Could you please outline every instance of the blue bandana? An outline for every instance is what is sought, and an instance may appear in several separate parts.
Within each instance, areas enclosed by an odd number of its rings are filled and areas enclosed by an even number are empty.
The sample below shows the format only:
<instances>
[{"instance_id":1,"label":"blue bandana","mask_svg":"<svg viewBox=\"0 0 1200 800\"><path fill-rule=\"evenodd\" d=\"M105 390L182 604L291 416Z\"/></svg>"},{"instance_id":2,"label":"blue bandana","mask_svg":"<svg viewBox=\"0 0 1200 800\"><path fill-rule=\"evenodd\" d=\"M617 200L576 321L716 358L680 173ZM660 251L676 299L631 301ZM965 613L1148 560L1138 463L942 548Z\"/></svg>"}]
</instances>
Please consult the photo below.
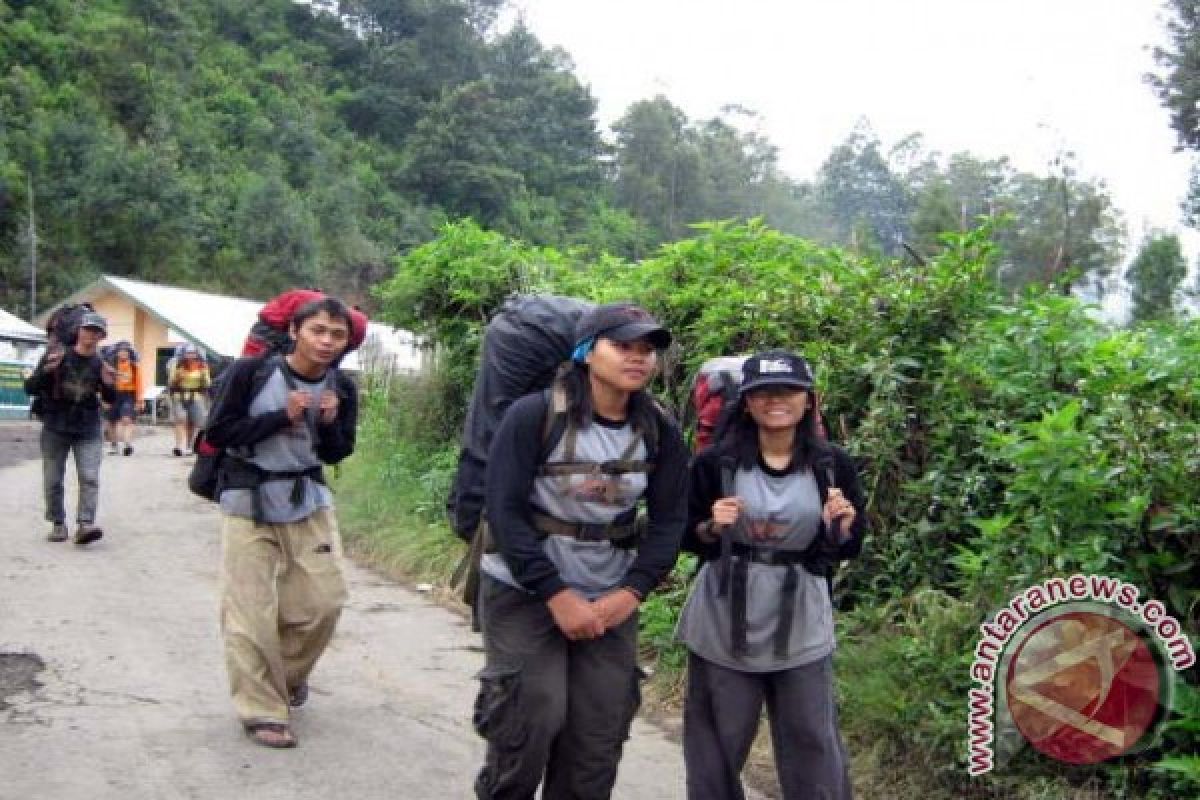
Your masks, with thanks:
<instances>
[{"instance_id":1,"label":"blue bandana","mask_svg":"<svg viewBox=\"0 0 1200 800\"><path fill-rule=\"evenodd\" d=\"M578 344L572 353L571 360L576 363L582 364L586 362L587 357L593 349L595 345L596 337L592 336L585 339Z\"/></svg>"}]
</instances>

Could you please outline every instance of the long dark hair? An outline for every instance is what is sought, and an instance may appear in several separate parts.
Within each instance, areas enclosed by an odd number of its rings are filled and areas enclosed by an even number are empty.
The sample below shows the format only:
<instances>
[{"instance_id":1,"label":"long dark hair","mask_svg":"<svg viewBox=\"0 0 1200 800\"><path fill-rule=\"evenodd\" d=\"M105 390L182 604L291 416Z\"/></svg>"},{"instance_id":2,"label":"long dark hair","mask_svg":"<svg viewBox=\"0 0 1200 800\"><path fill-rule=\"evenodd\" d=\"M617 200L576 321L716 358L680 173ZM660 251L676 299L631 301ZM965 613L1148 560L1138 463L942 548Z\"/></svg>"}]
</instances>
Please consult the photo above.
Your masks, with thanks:
<instances>
[{"instance_id":1,"label":"long dark hair","mask_svg":"<svg viewBox=\"0 0 1200 800\"><path fill-rule=\"evenodd\" d=\"M592 422L594 409L591 394L589 370L586 364L571 361L558 372L557 380L561 381L566 393L567 407L566 413L571 421L579 428L584 428ZM630 394L626 418L636 430L645 432L651 429L650 425L657 425L654 408L656 404L652 396L644 388Z\"/></svg>"},{"instance_id":2,"label":"long dark hair","mask_svg":"<svg viewBox=\"0 0 1200 800\"><path fill-rule=\"evenodd\" d=\"M746 393L740 393L736 402L727 407L723 412L714 432L715 445L723 455L734 459L740 468L749 469L757 465L760 457L759 432L757 424L746 408ZM792 461L788 469L797 470L812 466L824 446L818 433L815 395L813 391L805 389L808 401L805 413L797 425L793 445Z\"/></svg>"}]
</instances>

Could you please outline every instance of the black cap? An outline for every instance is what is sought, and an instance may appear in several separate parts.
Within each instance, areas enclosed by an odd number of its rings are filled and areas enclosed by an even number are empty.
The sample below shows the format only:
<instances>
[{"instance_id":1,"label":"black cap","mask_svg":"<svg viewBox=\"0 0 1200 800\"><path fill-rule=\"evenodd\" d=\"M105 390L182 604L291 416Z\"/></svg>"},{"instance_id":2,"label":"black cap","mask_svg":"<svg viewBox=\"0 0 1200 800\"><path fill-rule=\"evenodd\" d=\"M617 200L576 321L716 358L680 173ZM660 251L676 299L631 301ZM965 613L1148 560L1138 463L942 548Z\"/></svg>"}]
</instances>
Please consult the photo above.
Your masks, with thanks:
<instances>
[{"instance_id":1,"label":"black cap","mask_svg":"<svg viewBox=\"0 0 1200 800\"><path fill-rule=\"evenodd\" d=\"M658 349L666 349L672 341L671 334L647 311L631 303L614 303L596 307L582 315L576 326L575 333L576 344L593 337L602 337L622 342L646 338Z\"/></svg>"},{"instance_id":2,"label":"black cap","mask_svg":"<svg viewBox=\"0 0 1200 800\"><path fill-rule=\"evenodd\" d=\"M80 328L91 328L96 329L107 335L107 320L100 314L94 311L90 311L82 314L79 325Z\"/></svg>"},{"instance_id":3,"label":"black cap","mask_svg":"<svg viewBox=\"0 0 1200 800\"><path fill-rule=\"evenodd\" d=\"M814 385L813 373L807 362L801 357L784 350L769 350L750 356L743 364L742 373L743 379L740 389L742 393L771 386L783 386L804 389L812 389Z\"/></svg>"}]
</instances>

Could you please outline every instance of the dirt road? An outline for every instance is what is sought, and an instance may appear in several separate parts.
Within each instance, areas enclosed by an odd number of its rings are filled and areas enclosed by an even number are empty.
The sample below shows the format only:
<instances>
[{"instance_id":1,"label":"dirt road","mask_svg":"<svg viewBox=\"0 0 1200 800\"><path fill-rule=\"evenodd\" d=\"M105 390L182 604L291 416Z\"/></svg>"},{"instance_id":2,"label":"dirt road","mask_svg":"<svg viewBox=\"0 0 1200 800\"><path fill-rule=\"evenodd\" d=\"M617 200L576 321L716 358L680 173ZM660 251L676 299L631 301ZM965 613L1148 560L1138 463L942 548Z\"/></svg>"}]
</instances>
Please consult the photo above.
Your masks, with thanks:
<instances>
[{"instance_id":1,"label":"dirt road","mask_svg":"<svg viewBox=\"0 0 1200 800\"><path fill-rule=\"evenodd\" d=\"M169 456L170 440L164 432L143 432L133 457L107 456L102 469L100 521L107 533L102 541L86 548L46 542L41 512L39 461L28 460L0 468L0 538L6 551L0 565L0 798L61 800L270 799L345 798L468 798L483 746L469 726L475 674L482 662L477 639L459 617L394 583L348 563L350 601L334 641L313 677L311 702L297 714L298 750L273 751L257 747L242 735L228 701L217 624L218 518L212 506L190 495L185 488L186 461ZM615 797L660 800L684 797L680 749L655 728L639 721L628 747ZM10 452L13 429L0 422L0 448ZM68 510L74 508L74 482L68 484Z\"/></svg>"}]
</instances>

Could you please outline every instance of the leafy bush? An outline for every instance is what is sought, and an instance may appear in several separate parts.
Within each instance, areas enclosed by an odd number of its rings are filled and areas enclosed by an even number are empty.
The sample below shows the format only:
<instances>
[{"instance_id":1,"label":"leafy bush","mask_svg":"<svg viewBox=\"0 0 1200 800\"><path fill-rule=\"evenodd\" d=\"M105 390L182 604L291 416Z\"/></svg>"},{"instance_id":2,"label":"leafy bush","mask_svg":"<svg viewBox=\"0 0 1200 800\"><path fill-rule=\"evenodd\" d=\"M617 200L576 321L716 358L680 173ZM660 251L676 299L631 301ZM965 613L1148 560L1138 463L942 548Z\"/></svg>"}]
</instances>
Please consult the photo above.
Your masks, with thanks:
<instances>
[{"instance_id":1,"label":"leafy bush","mask_svg":"<svg viewBox=\"0 0 1200 800\"><path fill-rule=\"evenodd\" d=\"M1131 581L1195 632L1200 621L1200 507L1195 487L1200 471L1200 419L1195 382L1200 371L1200 323L1163 324L1129 331L1107 328L1076 300L1041 290L1013 301L988 279L994 249L987 228L945 237L946 250L921 267L859 256L785 235L753 222L699 225L695 238L662 247L651 259L634 264L606 257L585 266L576 255L522 245L464 222L446 226L441 238L400 259L395 277L378 290L388 318L433 338L443 351L444 378L432 402L413 399L410 412L422 421L374 433L401 438L395 446L408 471L396 477L416 493L411 509L428 520L441 479L438 464L451 465L450 433L461 424L484 323L507 295L520 291L558 292L598 300L633 299L657 313L679 343L666 358L659 390L671 404L683 402L690 374L707 357L775 346L797 349L814 362L831 433L859 459L868 495L871 532L865 555L840 571L837 598L843 611L839 676L845 726L853 740L890 743L887 758L944 765L927 773L928 785L959 797L989 790L1008 797L1018 776L1029 788L1011 797L1053 796L1084 774L1037 760L1012 765L1012 773L967 785L963 758L968 671L980 623L1018 590L1052 576L1094 571ZM1195 761L1171 755L1195 751L1200 737L1192 688L1184 687L1153 770L1144 759L1108 772L1107 785L1138 797L1182 797L1195 787ZM663 668L679 669L686 655L671 638L690 570L683 565L643 609L643 640Z\"/></svg>"}]
</instances>

